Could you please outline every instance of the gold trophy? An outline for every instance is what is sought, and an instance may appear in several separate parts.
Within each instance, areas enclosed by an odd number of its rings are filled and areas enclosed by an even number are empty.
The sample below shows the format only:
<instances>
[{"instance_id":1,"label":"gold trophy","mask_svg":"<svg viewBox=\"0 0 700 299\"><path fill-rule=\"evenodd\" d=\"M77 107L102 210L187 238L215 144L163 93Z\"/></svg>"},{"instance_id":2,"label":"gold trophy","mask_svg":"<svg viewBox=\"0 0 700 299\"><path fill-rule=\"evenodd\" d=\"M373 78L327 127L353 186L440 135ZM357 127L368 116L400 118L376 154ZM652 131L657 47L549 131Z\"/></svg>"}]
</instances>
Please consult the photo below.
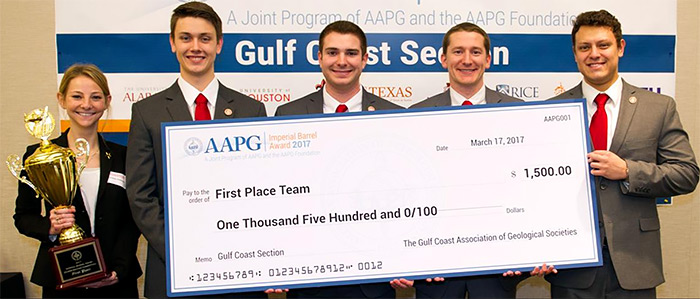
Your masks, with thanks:
<instances>
[{"instance_id":1,"label":"gold trophy","mask_svg":"<svg viewBox=\"0 0 700 299\"><path fill-rule=\"evenodd\" d=\"M84 138L78 138L75 142L78 153L76 154L68 148L61 147L51 143L48 139L55 127L55 121L47 106L43 109L35 109L24 116L25 127L32 136L41 140L39 148L22 163L21 158L15 154L7 157L7 164L10 171L18 180L30 186L36 193L37 198L40 196L58 210L70 207L77 190L80 175L85 167L89 156L89 144ZM75 224L73 226L62 230L58 238L60 245L50 249L52 263L57 281L57 289L64 289L102 279L108 276L98 239L92 237L86 238L83 230ZM81 156L85 157L84 161L78 164L75 159ZM20 175L22 170L26 171L27 177Z\"/></svg>"}]
</instances>

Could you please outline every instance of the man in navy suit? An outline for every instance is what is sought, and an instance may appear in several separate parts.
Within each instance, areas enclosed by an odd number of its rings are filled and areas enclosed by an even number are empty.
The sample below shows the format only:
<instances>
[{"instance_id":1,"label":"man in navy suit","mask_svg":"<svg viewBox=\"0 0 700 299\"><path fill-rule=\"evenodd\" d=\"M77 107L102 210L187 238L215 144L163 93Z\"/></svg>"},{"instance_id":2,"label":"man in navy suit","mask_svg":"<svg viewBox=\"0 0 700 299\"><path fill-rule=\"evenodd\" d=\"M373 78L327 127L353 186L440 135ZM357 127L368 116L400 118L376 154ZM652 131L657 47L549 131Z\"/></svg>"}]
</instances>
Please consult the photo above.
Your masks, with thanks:
<instances>
[{"instance_id":1,"label":"man in navy suit","mask_svg":"<svg viewBox=\"0 0 700 299\"><path fill-rule=\"evenodd\" d=\"M366 36L359 26L347 21L337 21L326 26L319 36L319 64L325 79L325 84L317 91L279 107L276 112L275 116L306 114L335 113L369 111L388 109L404 109L399 106L366 91L360 84L360 76L367 62L368 57ZM395 291L386 283L337 286L313 288L293 289L287 293L287 297L292 298L395 298Z\"/></svg>"},{"instance_id":2,"label":"man in navy suit","mask_svg":"<svg viewBox=\"0 0 700 299\"><path fill-rule=\"evenodd\" d=\"M180 76L172 86L133 105L127 151L126 187L134 220L148 241L148 252L145 283L145 296L151 298L166 298L165 247L162 149L160 126L162 122L258 117L266 117L264 104L226 87L217 80L214 71L214 60L221 51L223 43L222 22L214 10L205 3L193 1L178 6L173 12L171 19L170 46L180 65ZM244 298L268 298L263 292L230 294L225 297L238 296Z\"/></svg>"},{"instance_id":3,"label":"man in navy suit","mask_svg":"<svg viewBox=\"0 0 700 299\"><path fill-rule=\"evenodd\" d=\"M595 177L603 251L603 266L596 267L562 270L557 274L547 276L553 298L656 298L655 287L664 282L660 237L660 227L655 198L677 195L692 192L698 183L699 171L688 137L682 126L673 98L636 87L623 80L618 73L618 62L623 56L626 44L622 38L621 25L615 17L605 10L584 12L577 17L572 31L573 55L584 81L553 99L585 98L587 103L594 151L588 154L591 172Z\"/></svg>"}]
</instances>

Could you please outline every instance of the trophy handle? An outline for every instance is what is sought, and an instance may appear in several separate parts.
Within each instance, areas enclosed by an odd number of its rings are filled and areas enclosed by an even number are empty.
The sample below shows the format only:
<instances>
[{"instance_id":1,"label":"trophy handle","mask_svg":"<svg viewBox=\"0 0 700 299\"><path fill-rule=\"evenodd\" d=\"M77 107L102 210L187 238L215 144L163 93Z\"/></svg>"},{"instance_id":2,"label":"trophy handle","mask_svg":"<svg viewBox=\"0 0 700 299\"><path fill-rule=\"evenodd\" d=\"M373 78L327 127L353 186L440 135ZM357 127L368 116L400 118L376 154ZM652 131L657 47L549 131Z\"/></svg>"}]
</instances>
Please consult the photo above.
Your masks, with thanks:
<instances>
[{"instance_id":1,"label":"trophy handle","mask_svg":"<svg viewBox=\"0 0 700 299\"><path fill-rule=\"evenodd\" d=\"M25 169L22 167L22 162L19 156L13 154L7 157L6 163L9 169L13 176L23 183L27 184L30 187L36 192L36 197L39 198L40 194L37 188L28 180L24 176L20 176L21 171Z\"/></svg>"},{"instance_id":2,"label":"trophy handle","mask_svg":"<svg viewBox=\"0 0 700 299\"><path fill-rule=\"evenodd\" d=\"M76 181L78 181L82 172L85 168L87 164L88 160L90 156L90 146L86 139L82 138L79 138L75 140L75 146L77 151L76 156L77 157L85 156L85 157L82 162L79 163L78 171L77 172Z\"/></svg>"}]
</instances>

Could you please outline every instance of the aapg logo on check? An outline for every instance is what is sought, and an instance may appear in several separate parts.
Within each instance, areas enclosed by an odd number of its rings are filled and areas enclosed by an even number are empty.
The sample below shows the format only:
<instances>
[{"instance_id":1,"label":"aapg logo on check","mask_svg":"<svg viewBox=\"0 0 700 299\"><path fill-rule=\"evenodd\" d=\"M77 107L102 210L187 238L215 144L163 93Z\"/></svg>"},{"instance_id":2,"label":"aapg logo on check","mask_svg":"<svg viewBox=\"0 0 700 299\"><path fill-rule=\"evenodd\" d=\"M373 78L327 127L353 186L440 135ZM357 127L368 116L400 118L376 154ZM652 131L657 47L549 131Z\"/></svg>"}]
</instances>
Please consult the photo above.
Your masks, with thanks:
<instances>
[{"instance_id":1,"label":"aapg logo on check","mask_svg":"<svg viewBox=\"0 0 700 299\"><path fill-rule=\"evenodd\" d=\"M195 137L190 137L185 141L184 145L184 149L187 154L191 156L195 156L199 154L203 151L203 145L200 139L199 139Z\"/></svg>"},{"instance_id":2,"label":"aapg logo on check","mask_svg":"<svg viewBox=\"0 0 700 299\"><path fill-rule=\"evenodd\" d=\"M191 156L195 156L201 153L207 154L252 151L257 151L262 149L262 145L263 143L259 135L252 135L248 136L231 136L220 139L209 138L205 147L201 140L196 137L191 137L186 140L184 144L184 149L187 154Z\"/></svg>"}]
</instances>

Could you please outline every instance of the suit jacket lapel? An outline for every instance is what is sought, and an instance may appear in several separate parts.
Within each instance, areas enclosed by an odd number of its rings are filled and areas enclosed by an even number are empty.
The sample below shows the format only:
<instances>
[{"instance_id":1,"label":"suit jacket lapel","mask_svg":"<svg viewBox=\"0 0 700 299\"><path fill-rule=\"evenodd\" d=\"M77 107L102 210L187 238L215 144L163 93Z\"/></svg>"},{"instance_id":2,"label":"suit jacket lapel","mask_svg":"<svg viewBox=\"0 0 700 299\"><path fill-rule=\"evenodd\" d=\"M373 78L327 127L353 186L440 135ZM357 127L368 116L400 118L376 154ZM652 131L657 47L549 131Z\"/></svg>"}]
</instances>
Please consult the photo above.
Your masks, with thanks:
<instances>
[{"instance_id":1,"label":"suit jacket lapel","mask_svg":"<svg viewBox=\"0 0 700 299\"><path fill-rule=\"evenodd\" d=\"M583 97L582 88L582 83L579 83L577 86L569 90L568 93L571 99L576 99L585 98Z\"/></svg>"},{"instance_id":2,"label":"suit jacket lapel","mask_svg":"<svg viewBox=\"0 0 700 299\"><path fill-rule=\"evenodd\" d=\"M636 91L628 84L623 79L623 87L621 97L619 101L619 113L615 131L611 142L610 149L611 152L617 153L620 149L630 128L629 125L636 111L637 106L636 102L631 104L628 99L636 94Z\"/></svg>"},{"instance_id":3,"label":"suit jacket lapel","mask_svg":"<svg viewBox=\"0 0 700 299\"><path fill-rule=\"evenodd\" d=\"M185 121L187 120L192 121L193 119L183 95L176 81L171 87L166 90L164 95L166 99L165 107L170 116L173 121Z\"/></svg>"},{"instance_id":4,"label":"suit jacket lapel","mask_svg":"<svg viewBox=\"0 0 700 299\"><path fill-rule=\"evenodd\" d=\"M369 107L374 105L375 101L376 100L372 97L369 97L368 93L363 87L361 91L362 93L362 102L361 100L362 111L368 111L368 109Z\"/></svg>"},{"instance_id":5,"label":"suit jacket lapel","mask_svg":"<svg viewBox=\"0 0 700 299\"><path fill-rule=\"evenodd\" d=\"M503 100L502 93L493 90L488 88L486 88L485 95L485 100L487 104L492 104L499 103Z\"/></svg>"},{"instance_id":6,"label":"suit jacket lapel","mask_svg":"<svg viewBox=\"0 0 700 299\"><path fill-rule=\"evenodd\" d=\"M322 114L323 112L323 93L322 88L317 91L309 95L308 99L306 104L307 114Z\"/></svg>"},{"instance_id":7,"label":"suit jacket lapel","mask_svg":"<svg viewBox=\"0 0 700 299\"><path fill-rule=\"evenodd\" d=\"M452 105L450 92L449 88L442 93L437 96L435 100L435 107L439 107L450 106Z\"/></svg>"},{"instance_id":8,"label":"suit jacket lapel","mask_svg":"<svg viewBox=\"0 0 700 299\"><path fill-rule=\"evenodd\" d=\"M225 119L234 118L236 114L236 111L234 103L235 99L234 93L219 82L219 88L215 106L214 119ZM231 112L228 116L225 112L228 108Z\"/></svg>"}]
</instances>

